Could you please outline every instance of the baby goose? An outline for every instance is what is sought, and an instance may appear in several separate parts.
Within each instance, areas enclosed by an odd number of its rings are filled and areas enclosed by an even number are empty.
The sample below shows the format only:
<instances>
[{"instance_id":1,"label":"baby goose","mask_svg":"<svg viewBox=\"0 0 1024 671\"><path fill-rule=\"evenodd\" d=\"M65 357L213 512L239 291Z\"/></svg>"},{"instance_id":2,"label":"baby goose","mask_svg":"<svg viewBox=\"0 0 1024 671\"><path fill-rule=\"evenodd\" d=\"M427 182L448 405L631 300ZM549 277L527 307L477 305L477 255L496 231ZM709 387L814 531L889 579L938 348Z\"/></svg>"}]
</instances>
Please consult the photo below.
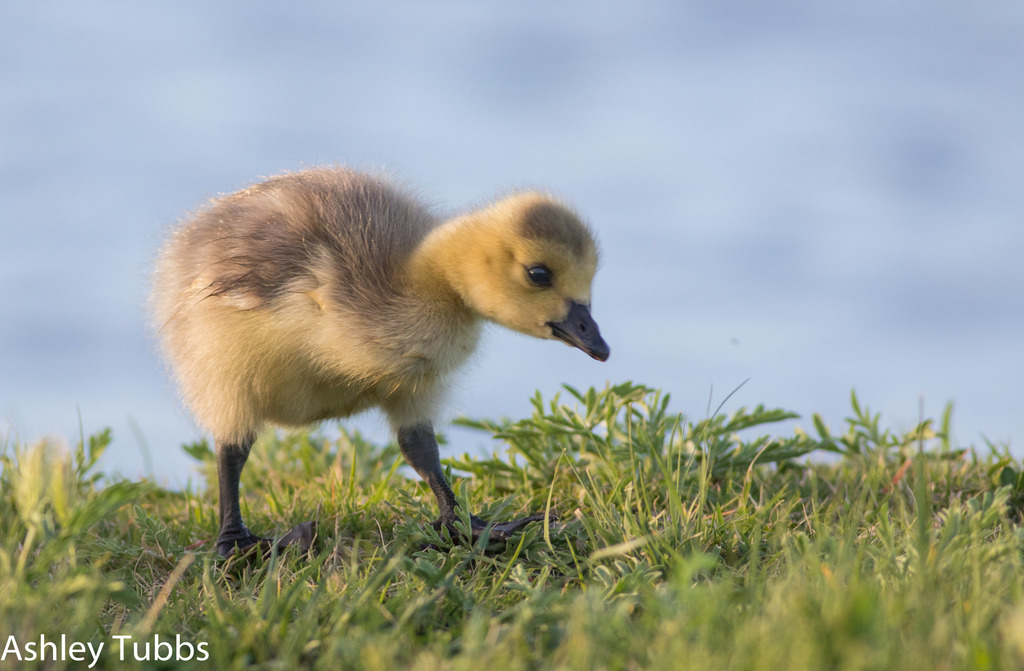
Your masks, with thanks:
<instances>
[{"instance_id":1,"label":"baby goose","mask_svg":"<svg viewBox=\"0 0 1024 671\"><path fill-rule=\"evenodd\" d=\"M175 230L161 251L154 276L152 306L162 348L186 402L201 425L214 434L220 494L220 529L216 547L223 557L256 545L268 550L270 541L251 533L243 523L239 503L239 479L257 432L266 422L294 426L349 415L371 407L381 407L395 431L404 458L429 485L441 509L437 525L454 525L457 502L443 474L432 421L449 377L476 348L483 318L540 338L559 339L604 362L610 352L590 314L591 286L598 255L591 232L569 208L545 194L525 191L444 222L413 197L381 178L342 168L317 168L280 176L216 200ZM489 529L491 540L501 539L538 516L492 526L472 516L474 537ZM277 544L312 545L315 527L310 522L293 528Z\"/></svg>"}]
</instances>

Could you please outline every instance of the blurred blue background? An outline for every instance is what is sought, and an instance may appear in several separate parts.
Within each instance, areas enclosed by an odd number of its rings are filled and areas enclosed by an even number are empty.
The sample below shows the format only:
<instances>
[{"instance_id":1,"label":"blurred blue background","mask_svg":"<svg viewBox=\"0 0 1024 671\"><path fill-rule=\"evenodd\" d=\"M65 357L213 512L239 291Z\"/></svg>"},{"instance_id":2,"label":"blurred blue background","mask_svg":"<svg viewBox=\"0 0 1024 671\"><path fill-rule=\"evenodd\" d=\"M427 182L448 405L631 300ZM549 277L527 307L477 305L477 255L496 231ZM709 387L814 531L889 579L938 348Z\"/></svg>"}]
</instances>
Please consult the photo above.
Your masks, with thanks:
<instances>
[{"instance_id":1,"label":"blurred blue background","mask_svg":"<svg viewBox=\"0 0 1024 671\"><path fill-rule=\"evenodd\" d=\"M986 438L1018 448L1024 432L1024 272L1024 5L1015 2L677 3L283 3L239 2L4 3L0 10L0 441L76 436L112 425L115 437L106 469L180 485L190 477L190 462L178 446L201 435L180 405L154 352L144 309L150 263L167 228L206 199L283 170L334 162L392 172L444 210L471 206L517 186L543 186L573 202L599 233L604 258L595 289L594 313L613 351L603 366L575 350L493 328L451 397L450 415L523 417L535 388L552 395L564 381L579 387L633 379L672 392L672 408L698 420L749 377L723 409L762 403L809 414L818 410L836 431L848 412L851 387L892 427L911 429L921 405L933 417L952 399L957 443L983 445ZM452 430L448 455L479 449L485 437ZM383 440L388 434L380 417L370 414L350 423Z\"/></svg>"}]
</instances>

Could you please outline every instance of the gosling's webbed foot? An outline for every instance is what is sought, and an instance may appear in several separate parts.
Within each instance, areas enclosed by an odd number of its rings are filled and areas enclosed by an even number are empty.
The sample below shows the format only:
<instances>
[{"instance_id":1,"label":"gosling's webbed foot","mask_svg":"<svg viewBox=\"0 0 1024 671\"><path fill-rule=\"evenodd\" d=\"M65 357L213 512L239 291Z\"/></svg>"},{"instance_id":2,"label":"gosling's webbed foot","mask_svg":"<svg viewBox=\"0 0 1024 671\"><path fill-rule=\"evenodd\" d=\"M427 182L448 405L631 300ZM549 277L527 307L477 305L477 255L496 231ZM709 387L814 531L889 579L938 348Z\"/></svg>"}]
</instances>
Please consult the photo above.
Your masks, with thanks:
<instances>
[{"instance_id":1,"label":"gosling's webbed foot","mask_svg":"<svg viewBox=\"0 0 1024 671\"><path fill-rule=\"evenodd\" d=\"M492 524L474 515L469 516L469 528L464 532L459 530L466 525L460 522L464 518L458 514L459 505L441 466L437 442L430 421L400 427L397 433L399 445L404 458L427 483L436 498L441 517L431 524L435 530L447 529L452 538L464 538L467 534L474 545L483 538L485 543L495 544L508 540L513 534L532 522L544 520L546 515L537 514L512 521Z\"/></svg>"},{"instance_id":2,"label":"gosling's webbed foot","mask_svg":"<svg viewBox=\"0 0 1024 671\"><path fill-rule=\"evenodd\" d=\"M474 541L486 533L490 533L490 542L501 541L507 540L511 535L527 526L531 522L538 521L543 522L545 517L544 514L537 514L511 521L488 524L482 520L473 520L473 535ZM478 521L482 523L482 527L477 524Z\"/></svg>"},{"instance_id":3,"label":"gosling's webbed foot","mask_svg":"<svg viewBox=\"0 0 1024 671\"><path fill-rule=\"evenodd\" d=\"M246 531L246 534L226 536L222 534L217 540L216 544L217 552L221 557L226 558L236 555L246 555L258 548L265 545L269 548L270 540L253 534Z\"/></svg>"},{"instance_id":4,"label":"gosling's webbed foot","mask_svg":"<svg viewBox=\"0 0 1024 671\"><path fill-rule=\"evenodd\" d=\"M218 553L221 557L226 558L236 555L242 556L257 553L261 554L265 557L270 555L275 546L280 551L287 547L294 547L305 553L315 548L317 537L317 527L315 521L310 521L295 526L275 542L271 539L254 535L246 529L242 534L219 537L216 545Z\"/></svg>"},{"instance_id":5,"label":"gosling's webbed foot","mask_svg":"<svg viewBox=\"0 0 1024 671\"><path fill-rule=\"evenodd\" d=\"M295 526L277 541L277 545L278 549L293 546L305 553L316 549L317 541L317 523L314 521L309 521Z\"/></svg>"},{"instance_id":6,"label":"gosling's webbed foot","mask_svg":"<svg viewBox=\"0 0 1024 671\"><path fill-rule=\"evenodd\" d=\"M475 544L483 537L487 537L487 544L503 542L507 540L516 532L522 529L532 522L545 520L545 514L536 514L508 522L490 523L474 515L470 516L471 528L471 541ZM430 525L439 530L445 526L453 538L461 537L463 533L455 526L456 519L448 520L438 519ZM551 520L556 519L552 513Z\"/></svg>"}]
</instances>

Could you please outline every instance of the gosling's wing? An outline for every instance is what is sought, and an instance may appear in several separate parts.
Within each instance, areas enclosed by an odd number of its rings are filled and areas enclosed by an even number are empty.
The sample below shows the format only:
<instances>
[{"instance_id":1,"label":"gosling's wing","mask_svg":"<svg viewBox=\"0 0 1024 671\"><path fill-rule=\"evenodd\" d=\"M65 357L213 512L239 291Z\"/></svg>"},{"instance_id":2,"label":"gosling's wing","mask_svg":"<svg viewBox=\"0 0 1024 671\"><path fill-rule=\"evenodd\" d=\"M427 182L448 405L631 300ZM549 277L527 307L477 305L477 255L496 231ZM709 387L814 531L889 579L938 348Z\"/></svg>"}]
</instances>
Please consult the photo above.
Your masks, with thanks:
<instances>
[{"instance_id":1,"label":"gosling's wing","mask_svg":"<svg viewBox=\"0 0 1024 671\"><path fill-rule=\"evenodd\" d=\"M218 200L199 213L177 234L172 254L179 276L192 278L187 292L197 301L216 296L240 310L267 307L285 294L314 292L318 300L338 301L355 310L370 309L398 293L402 265L435 221L425 208L381 179L342 169L317 169L281 176Z\"/></svg>"}]
</instances>

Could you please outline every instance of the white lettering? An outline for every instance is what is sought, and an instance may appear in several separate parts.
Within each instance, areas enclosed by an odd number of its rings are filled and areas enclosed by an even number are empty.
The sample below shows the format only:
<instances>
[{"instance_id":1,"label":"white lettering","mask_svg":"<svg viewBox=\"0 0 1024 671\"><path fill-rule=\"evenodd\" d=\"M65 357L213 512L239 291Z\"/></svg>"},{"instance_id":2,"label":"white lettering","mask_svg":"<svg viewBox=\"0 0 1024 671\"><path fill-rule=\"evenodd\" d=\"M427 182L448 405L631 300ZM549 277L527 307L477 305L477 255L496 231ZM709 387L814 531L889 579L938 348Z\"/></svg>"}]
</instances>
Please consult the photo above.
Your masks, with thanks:
<instances>
[{"instance_id":1,"label":"white lettering","mask_svg":"<svg viewBox=\"0 0 1024 671\"><path fill-rule=\"evenodd\" d=\"M24 661L21 652L20 647L14 635L9 635L2 654L0 657L0 661L7 661L7 654L13 654L20 661Z\"/></svg>"},{"instance_id":2,"label":"white lettering","mask_svg":"<svg viewBox=\"0 0 1024 671\"><path fill-rule=\"evenodd\" d=\"M183 661L191 661L191 660L195 654L194 646L188 641L182 641L180 635L176 635L176 642L175 651L176 661L182 662ZM183 655L182 648L184 646L187 652L187 656Z\"/></svg>"},{"instance_id":3,"label":"white lettering","mask_svg":"<svg viewBox=\"0 0 1024 671\"><path fill-rule=\"evenodd\" d=\"M69 641L67 634L61 634L59 642L55 636L40 635L38 640L20 642L13 633L6 638L0 653L0 663L15 659L20 662L48 661L65 662L88 662L88 669L96 667L105 649L106 642L78 641ZM118 642L119 656L120 661L126 661L126 649L130 641L133 661L182 662L204 662L210 658L207 642L194 643L183 639L180 634L175 634L173 644L168 637L161 638L157 633L151 640L136 641L131 635L115 635L110 637Z\"/></svg>"},{"instance_id":4,"label":"white lettering","mask_svg":"<svg viewBox=\"0 0 1024 671\"><path fill-rule=\"evenodd\" d=\"M92 662L88 666L88 668L92 668L98 663L99 657L102 651L105 644L104 642L100 642L94 649L93 643L91 641L86 644L92 657Z\"/></svg>"},{"instance_id":5,"label":"white lettering","mask_svg":"<svg viewBox=\"0 0 1024 671\"><path fill-rule=\"evenodd\" d=\"M125 640L131 640L131 635L116 635L111 638L117 639L119 642L119 656L120 661L125 661Z\"/></svg>"},{"instance_id":6,"label":"white lettering","mask_svg":"<svg viewBox=\"0 0 1024 671\"><path fill-rule=\"evenodd\" d=\"M60 658L57 657L57 645L53 642L47 642L46 639L45 634L40 635L39 650L39 661L46 661L46 651L48 646L52 648L53 660L56 661Z\"/></svg>"},{"instance_id":7,"label":"white lettering","mask_svg":"<svg viewBox=\"0 0 1024 671\"><path fill-rule=\"evenodd\" d=\"M71 644L68 649L68 657L74 661L84 661L85 644L76 641Z\"/></svg>"},{"instance_id":8,"label":"white lettering","mask_svg":"<svg viewBox=\"0 0 1024 671\"><path fill-rule=\"evenodd\" d=\"M161 641L158 634L154 636L154 646L155 648L154 657L156 661L169 661L174 655L174 648L168 641ZM161 656L162 647L165 647L166 651L166 656Z\"/></svg>"}]
</instances>

